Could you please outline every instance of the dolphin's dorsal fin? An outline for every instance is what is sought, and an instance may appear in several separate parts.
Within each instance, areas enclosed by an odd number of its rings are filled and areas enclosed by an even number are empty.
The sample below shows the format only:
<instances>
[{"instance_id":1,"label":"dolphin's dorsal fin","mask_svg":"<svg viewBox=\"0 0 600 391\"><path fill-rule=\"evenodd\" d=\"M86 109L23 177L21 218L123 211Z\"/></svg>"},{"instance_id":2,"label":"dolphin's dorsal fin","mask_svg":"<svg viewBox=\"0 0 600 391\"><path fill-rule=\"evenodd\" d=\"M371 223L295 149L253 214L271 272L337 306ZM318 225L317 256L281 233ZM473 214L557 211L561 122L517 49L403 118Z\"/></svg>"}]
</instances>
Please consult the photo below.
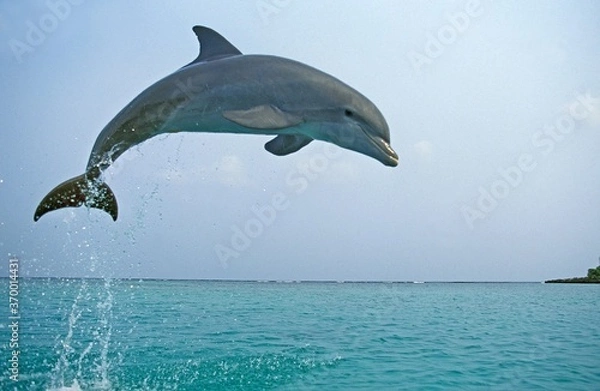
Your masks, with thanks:
<instances>
[{"instance_id":1,"label":"dolphin's dorsal fin","mask_svg":"<svg viewBox=\"0 0 600 391\"><path fill-rule=\"evenodd\" d=\"M243 54L226 39L214 30L203 26L194 26L193 30L197 37L200 45L200 52L197 58L189 64L185 65L187 66L202 62L210 61L221 58Z\"/></svg>"}]
</instances>

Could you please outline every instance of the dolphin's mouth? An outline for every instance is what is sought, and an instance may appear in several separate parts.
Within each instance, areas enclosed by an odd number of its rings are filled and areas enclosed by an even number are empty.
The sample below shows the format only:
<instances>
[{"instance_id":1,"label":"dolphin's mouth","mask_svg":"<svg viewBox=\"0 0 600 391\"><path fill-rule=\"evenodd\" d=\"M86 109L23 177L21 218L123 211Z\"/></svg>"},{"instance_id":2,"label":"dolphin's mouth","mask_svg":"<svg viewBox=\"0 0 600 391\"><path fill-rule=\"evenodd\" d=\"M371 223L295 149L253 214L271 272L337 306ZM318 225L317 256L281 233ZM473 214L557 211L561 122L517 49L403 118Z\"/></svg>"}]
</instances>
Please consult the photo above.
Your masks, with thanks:
<instances>
[{"instance_id":1,"label":"dolphin's mouth","mask_svg":"<svg viewBox=\"0 0 600 391\"><path fill-rule=\"evenodd\" d=\"M376 136L369 135L366 131L363 130L371 142L379 151L383 153L383 156L380 156L378 160L379 160L385 165L393 167L397 166L399 162L399 158L397 154L393 149L390 144L380 137Z\"/></svg>"}]
</instances>

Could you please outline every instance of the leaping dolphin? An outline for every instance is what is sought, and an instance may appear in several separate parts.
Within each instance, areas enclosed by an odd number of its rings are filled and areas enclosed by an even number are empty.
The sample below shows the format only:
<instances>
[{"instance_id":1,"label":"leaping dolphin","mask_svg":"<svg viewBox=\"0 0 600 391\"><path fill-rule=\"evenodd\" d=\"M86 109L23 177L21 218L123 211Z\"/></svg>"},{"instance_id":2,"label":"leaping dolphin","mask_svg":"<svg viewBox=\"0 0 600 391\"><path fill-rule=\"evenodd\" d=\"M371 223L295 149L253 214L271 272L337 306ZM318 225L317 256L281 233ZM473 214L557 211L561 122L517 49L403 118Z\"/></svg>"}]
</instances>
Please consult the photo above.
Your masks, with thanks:
<instances>
[{"instance_id":1,"label":"leaping dolphin","mask_svg":"<svg viewBox=\"0 0 600 391\"><path fill-rule=\"evenodd\" d=\"M77 207L82 205L107 211L116 222L118 215L117 201L112 191L102 179L101 173L128 149L161 133L192 132L214 132L277 135L264 146L267 151L280 156L296 152L314 139L325 141L373 157L388 166L397 166L398 156L390 145L389 128L382 114L373 103L357 91L332 76L297 61L268 55L244 55L221 35L206 27L196 25L193 29L200 43L200 53L194 61L154 84L141 93L109 122L99 135L91 152L85 173L60 184L46 195L35 211L35 221L48 212L65 207Z\"/></svg>"}]
</instances>

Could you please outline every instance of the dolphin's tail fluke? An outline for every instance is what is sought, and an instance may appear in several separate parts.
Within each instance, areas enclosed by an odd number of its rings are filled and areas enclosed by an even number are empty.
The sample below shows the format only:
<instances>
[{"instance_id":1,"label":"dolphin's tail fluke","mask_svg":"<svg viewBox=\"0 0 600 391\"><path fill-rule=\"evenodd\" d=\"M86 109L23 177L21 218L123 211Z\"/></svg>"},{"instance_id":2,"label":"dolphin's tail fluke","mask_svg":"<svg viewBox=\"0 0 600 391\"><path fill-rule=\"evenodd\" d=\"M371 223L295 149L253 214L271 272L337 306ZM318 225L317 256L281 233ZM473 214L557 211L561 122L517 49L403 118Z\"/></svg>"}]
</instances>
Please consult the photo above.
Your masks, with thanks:
<instances>
[{"instance_id":1,"label":"dolphin's tail fluke","mask_svg":"<svg viewBox=\"0 0 600 391\"><path fill-rule=\"evenodd\" d=\"M38 221L43 215L51 211L66 207L78 207L84 205L91 208L96 208L107 212L116 222L118 214L118 208L115 196L109 186L100 179L98 170L92 170L92 171L63 182L48 193L37 207L34 217L34 221Z\"/></svg>"}]
</instances>

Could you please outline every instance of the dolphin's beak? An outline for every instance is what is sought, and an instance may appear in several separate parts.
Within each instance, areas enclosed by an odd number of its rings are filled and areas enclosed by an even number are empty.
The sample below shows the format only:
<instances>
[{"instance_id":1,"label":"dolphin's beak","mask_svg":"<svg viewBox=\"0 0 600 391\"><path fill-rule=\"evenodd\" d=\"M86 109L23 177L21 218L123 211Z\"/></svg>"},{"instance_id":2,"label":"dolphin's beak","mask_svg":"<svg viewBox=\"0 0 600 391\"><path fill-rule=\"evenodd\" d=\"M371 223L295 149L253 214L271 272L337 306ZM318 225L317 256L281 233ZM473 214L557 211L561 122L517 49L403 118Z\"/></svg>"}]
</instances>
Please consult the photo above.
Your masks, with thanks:
<instances>
[{"instance_id":1,"label":"dolphin's beak","mask_svg":"<svg viewBox=\"0 0 600 391\"><path fill-rule=\"evenodd\" d=\"M381 162L387 166L396 167L398 164L398 155L389 143L380 137L372 137L373 143L385 154L385 158L381 159Z\"/></svg>"},{"instance_id":2,"label":"dolphin's beak","mask_svg":"<svg viewBox=\"0 0 600 391\"><path fill-rule=\"evenodd\" d=\"M374 136L369 136L369 138L372 142L375 147L383 154L377 157L383 164L389 166L394 167L398 165L399 159L397 154L390 145L389 143L384 140L380 137Z\"/></svg>"}]
</instances>

